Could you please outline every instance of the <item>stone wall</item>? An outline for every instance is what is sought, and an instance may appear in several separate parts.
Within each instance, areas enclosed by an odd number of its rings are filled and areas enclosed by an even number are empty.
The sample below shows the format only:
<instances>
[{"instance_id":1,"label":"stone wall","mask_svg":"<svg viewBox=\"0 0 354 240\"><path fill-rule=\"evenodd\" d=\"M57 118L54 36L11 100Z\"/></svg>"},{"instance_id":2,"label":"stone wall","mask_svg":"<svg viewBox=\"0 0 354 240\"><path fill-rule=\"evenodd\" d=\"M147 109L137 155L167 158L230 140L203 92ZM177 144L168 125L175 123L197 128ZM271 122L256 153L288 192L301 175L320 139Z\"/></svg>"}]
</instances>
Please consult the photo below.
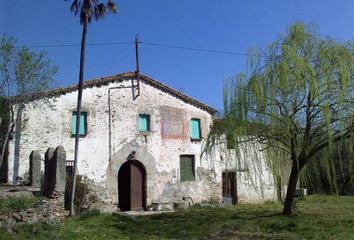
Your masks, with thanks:
<instances>
[{"instance_id":1,"label":"stone wall","mask_svg":"<svg viewBox=\"0 0 354 240\"><path fill-rule=\"evenodd\" d=\"M190 138L190 118L201 118L202 138L206 137L212 122L212 116L205 111L141 81L140 96L134 100L131 89L112 89L110 106L111 116L111 150L109 146L109 117L108 96L109 88L120 86L130 86L131 81L125 81L121 83L111 83L106 86L88 88L83 91L83 108L87 113L87 135L80 139L78 170L78 174L86 176L96 183L97 187L106 189L114 203L118 198L117 191L117 176L119 168L133 150L136 152L136 158L147 168L147 202L164 198L179 197L178 194L190 196L198 201L206 201L215 197L221 200L221 177L222 171L230 167L222 158L223 153L216 150L214 154L201 157L203 141L193 143ZM19 170L18 175L23 175L28 169L28 157L33 148L43 152L50 146L64 146L67 160L74 160L74 139L71 135L71 122L72 112L76 109L77 92L72 92L49 100L51 105L42 100L35 101L32 105L27 105L23 111L19 154L14 155L15 141L11 141L10 145L9 168L13 169L17 164ZM180 182L179 161L180 155L195 155L196 181ZM150 113L151 131L142 133L137 130L137 117L140 113ZM255 196L246 194L249 183L245 184L242 179L240 187L245 189L245 195L239 195L247 201ZM13 182L16 177L11 169L9 175L9 181ZM266 192L263 199L268 199L272 197ZM271 188L272 182L265 182Z\"/></svg>"}]
</instances>

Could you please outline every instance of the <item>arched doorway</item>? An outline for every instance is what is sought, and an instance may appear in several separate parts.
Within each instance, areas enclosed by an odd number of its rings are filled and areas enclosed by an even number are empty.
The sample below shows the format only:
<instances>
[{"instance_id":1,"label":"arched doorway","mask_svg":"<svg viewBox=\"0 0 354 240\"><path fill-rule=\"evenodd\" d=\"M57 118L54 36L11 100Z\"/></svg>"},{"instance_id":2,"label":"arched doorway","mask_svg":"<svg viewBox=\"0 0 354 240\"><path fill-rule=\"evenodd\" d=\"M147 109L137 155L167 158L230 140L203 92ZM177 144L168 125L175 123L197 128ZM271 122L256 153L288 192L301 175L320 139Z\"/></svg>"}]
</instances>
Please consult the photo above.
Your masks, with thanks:
<instances>
[{"instance_id":1,"label":"arched doorway","mask_svg":"<svg viewBox=\"0 0 354 240\"><path fill-rule=\"evenodd\" d=\"M136 160L127 160L120 168L118 174L118 188L119 204L119 208L123 211L132 211L130 210L138 211L146 209L146 172L145 168L143 164Z\"/></svg>"}]
</instances>

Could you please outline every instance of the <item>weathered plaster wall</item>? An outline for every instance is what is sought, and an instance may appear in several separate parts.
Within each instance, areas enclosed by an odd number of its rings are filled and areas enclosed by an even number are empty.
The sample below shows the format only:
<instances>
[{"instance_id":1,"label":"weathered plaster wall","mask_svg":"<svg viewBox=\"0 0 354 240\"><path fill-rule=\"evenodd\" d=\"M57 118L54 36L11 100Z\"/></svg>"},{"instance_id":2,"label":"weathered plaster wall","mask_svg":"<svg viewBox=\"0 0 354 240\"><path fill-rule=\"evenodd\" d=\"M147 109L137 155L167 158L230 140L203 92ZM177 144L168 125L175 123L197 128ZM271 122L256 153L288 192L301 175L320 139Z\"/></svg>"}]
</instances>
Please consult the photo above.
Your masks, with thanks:
<instances>
[{"instance_id":1,"label":"weathered plaster wall","mask_svg":"<svg viewBox=\"0 0 354 240\"><path fill-rule=\"evenodd\" d=\"M237 182L237 193L239 202L249 202L256 203L263 202L267 200L272 201L277 201L277 192L273 175L272 170L264 152L260 151L263 147L259 144L254 142L245 143L240 146L240 151L236 153L235 149L227 149L226 144L226 139L220 141L218 145L209 154L209 155L202 158L202 166L211 166L215 171L217 182L222 186L220 182L222 178L222 172L229 171L236 172Z\"/></svg>"},{"instance_id":2,"label":"weathered plaster wall","mask_svg":"<svg viewBox=\"0 0 354 240\"><path fill-rule=\"evenodd\" d=\"M105 86L84 89L82 105L84 110L88 112L88 132L86 137L80 139L78 170L80 174L85 175L110 194L113 202L118 200L116 184L118 171L121 164L129 156L129 151L136 150L136 159L142 162L147 169L147 204L154 200L159 200L191 196L196 202L216 198L221 198L222 193L221 180L222 171L226 169L235 168L233 163L223 160L225 154L216 149L213 154L201 157L202 147L202 142L191 142L189 132L190 118L201 118L202 136L206 137L213 118L207 112L180 100L141 81L140 97L133 101L132 89L111 89L111 113L112 139L111 160L109 149L109 139L108 88L131 84L130 80L122 83L112 83ZM32 150L38 150L43 154L48 147L63 146L67 152L67 160L74 160L74 140L71 136L71 117L76 108L77 92L72 92L50 100L51 107L42 100L27 106L23 110L19 154L15 155L15 141L11 141L10 146L9 169L9 182L15 182L16 175L21 176L28 172L29 156ZM267 185L261 194L249 190L252 184L243 171L238 173L239 193L239 199L247 201L255 200L273 199L274 192L273 182L264 163L259 169L251 170L247 174L260 176L253 181ZM180 182L179 163L179 157L183 154L191 154L195 156L196 181ZM137 118L140 113L147 113L151 115L151 131L147 133L140 133L137 128ZM245 156L244 161L248 161L249 157ZM16 169L18 164L18 174Z\"/></svg>"}]
</instances>

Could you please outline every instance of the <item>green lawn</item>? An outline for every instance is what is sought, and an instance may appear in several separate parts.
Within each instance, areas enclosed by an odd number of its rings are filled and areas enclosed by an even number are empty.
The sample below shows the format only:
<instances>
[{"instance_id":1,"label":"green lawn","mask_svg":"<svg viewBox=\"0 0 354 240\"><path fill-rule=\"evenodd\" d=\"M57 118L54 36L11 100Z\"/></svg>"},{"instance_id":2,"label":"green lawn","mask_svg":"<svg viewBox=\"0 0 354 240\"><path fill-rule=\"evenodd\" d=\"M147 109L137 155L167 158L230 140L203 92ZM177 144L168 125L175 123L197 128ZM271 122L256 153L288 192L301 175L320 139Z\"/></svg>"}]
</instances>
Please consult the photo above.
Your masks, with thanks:
<instances>
[{"instance_id":1,"label":"green lawn","mask_svg":"<svg viewBox=\"0 0 354 240\"><path fill-rule=\"evenodd\" d=\"M195 206L187 210L173 213L131 218L122 216L115 216L90 212L83 214L79 217L69 219L62 225L54 225L38 224L21 228L15 236L0 234L0 239L211 239L241 239L245 240L266 239L354 239L354 197L320 196L308 196L302 200L298 200L296 206L296 214L290 217L280 215L283 206L279 204L269 203L257 205L241 204L231 208L205 207Z\"/></svg>"}]
</instances>

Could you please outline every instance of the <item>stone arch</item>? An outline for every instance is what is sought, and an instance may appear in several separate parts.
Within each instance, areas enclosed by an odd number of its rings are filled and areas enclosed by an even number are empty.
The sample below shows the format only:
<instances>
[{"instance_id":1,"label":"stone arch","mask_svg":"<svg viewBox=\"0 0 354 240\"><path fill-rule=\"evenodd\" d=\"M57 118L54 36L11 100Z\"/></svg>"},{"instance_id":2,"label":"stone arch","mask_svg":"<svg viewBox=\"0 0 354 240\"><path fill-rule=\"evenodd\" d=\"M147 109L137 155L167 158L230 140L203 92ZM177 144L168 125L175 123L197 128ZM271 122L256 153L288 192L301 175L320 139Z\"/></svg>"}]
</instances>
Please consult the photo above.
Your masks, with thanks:
<instances>
[{"instance_id":1,"label":"stone arch","mask_svg":"<svg viewBox=\"0 0 354 240\"><path fill-rule=\"evenodd\" d=\"M118 151L114 154L112 156L107 169L107 175L106 188L108 193L111 197L114 203L118 203L118 173L121 166L127 161L135 159L139 160L144 166L146 171L146 204L150 205L156 191L157 171L154 157L149 153L145 147L136 144L130 143L132 144L126 144Z\"/></svg>"}]
</instances>

